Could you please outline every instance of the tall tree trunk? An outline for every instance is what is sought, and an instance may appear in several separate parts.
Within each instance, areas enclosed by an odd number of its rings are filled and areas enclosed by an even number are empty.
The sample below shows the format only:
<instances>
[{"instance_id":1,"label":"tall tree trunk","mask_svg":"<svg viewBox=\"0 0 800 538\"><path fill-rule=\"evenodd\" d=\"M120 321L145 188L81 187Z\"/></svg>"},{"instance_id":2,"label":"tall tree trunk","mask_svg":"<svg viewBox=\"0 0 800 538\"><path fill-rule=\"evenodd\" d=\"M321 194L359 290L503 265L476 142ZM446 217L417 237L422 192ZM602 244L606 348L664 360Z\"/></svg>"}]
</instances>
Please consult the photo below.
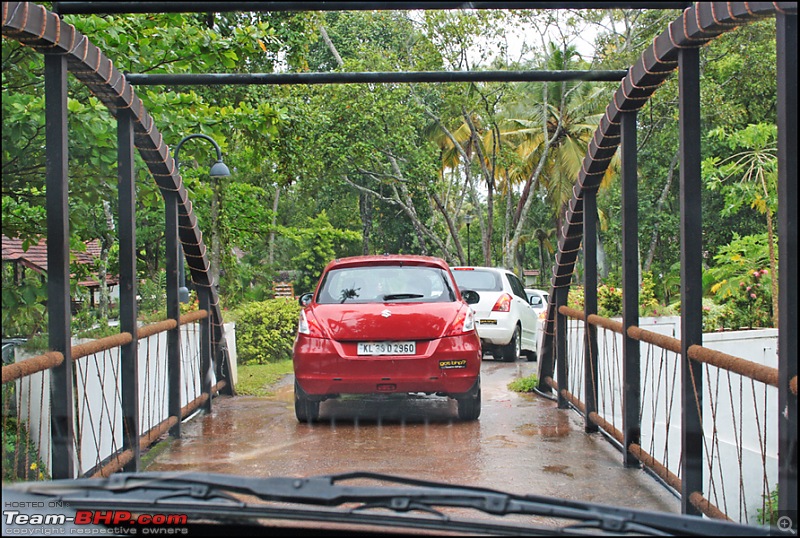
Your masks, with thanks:
<instances>
[{"instance_id":1,"label":"tall tree trunk","mask_svg":"<svg viewBox=\"0 0 800 538\"><path fill-rule=\"evenodd\" d=\"M662 209L667 199L670 192L674 171L678 163L679 155L677 151L674 155L669 168L666 183L657 202L655 214L660 215ZM650 271L658 241L659 233L659 222L657 219L654 226L650 244L644 265L641 271L646 272Z\"/></svg>"},{"instance_id":2,"label":"tall tree trunk","mask_svg":"<svg viewBox=\"0 0 800 538\"><path fill-rule=\"evenodd\" d=\"M779 302L778 291L778 268L775 251L774 234L773 219L772 212L768 206L766 208L766 217L768 236L768 245L770 264L772 302L773 312L772 321L773 327L778 327ZM768 187L763 176L761 181L764 192L765 201L769 199L769 194Z\"/></svg>"},{"instance_id":3,"label":"tall tree trunk","mask_svg":"<svg viewBox=\"0 0 800 538\"><path fill-rule=\"evenodd\" d=\"M373 210L371 197L367 193L361 192L359 194L359 206L362 223L362 254L367 256L370 252L370 238L372 226L372 220Z\"/></svg>"},{"instance_id":4,"label":"tall tree trunk","mask_svg":"<svg viewBox=\"0 0 800 538\"><path fill-rule=\"evenodd\" d=\"M331 52L337 64L340 68L343 67L343 61L336 48L329 36L324 26L319 26L321 36L324 42Z\"/></svg>"},{"instance_id":5,"label":"tall tree trunk","mask_svg":"<svg viewBox=\"0 0 800 538\"><path fill-rule=\"evenodd\" d=\"M103 200L103 207L104 215L106 226L106 231L101 234L101 249L99 266L98 271L99 291L98 316L102 319L107 319L109 315L110 295L107 283L107 273L109 254L110 250L114 243L114 235L115 225L109 201Z\"/></svg>"},{"instance_id":6,"label":"tall tree trunk","mask_svg":"<svg viewBox=\"0 0 800 538\"><path fill-rule=\"evenodd\" d=\"M280 192L280 188L278 184L275 185L275 194L273 202L273 208L272 221L269 242L269 263L270 267L274 267L274 259L275 239L276 237L275 230L277 226L277 216L279 204Z\"/></svg>"},{"instance_id":7,"label":"tall tree trunk","mask_svg":"<svg viewBox=\"0 0 800 538\"><path fill-rule=\"evenodd\" d=\"M485 266L492 266L491 255L491 240L493 233L493 212L495 184L494 169L490 171L487 166L487 162L482 150L482 143L471 117L466 110L462 108L462 114L471 132L471 143L476 152L487 188L487 216L485 225L481 221L482 241L482 247Z\"/></svg>"}]
</instances>

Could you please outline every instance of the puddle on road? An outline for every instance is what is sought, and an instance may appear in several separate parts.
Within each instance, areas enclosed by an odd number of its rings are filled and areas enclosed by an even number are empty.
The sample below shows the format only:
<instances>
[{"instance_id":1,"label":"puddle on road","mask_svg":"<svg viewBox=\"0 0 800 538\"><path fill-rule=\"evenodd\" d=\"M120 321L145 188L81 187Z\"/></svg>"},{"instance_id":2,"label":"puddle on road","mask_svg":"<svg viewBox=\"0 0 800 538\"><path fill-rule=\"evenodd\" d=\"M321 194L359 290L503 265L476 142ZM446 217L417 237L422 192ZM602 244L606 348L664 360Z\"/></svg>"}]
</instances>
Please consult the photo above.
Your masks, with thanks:
<instances>
[{"instance_id":1,"label":"puddle on road","mask_svg":"<svg viewBox=\"0 0 800 538\"><path fill-rule=\"evenodd\" d=\"M548 473L559 474L565 475L571 478L575 477L572 472L566 470L570 468L566 465L549 465L544 467L543 466L543 471Z\"/></svg>"},{"instance_id":2,"label":"puddle on road","mask_svg":"<svg viewBox=\"0 0 800 538\"><path fill-rule=\"evenodd\" d=\"M276 389L272 398L279 401L294 403L294 388L292 384L287 384Z\"/></svg>"},{"instance_id":3,"label":"puddle on road","mask_svg":"<svg viewBox=\"0 0 800 538\"><path fill-rule=\"evenodd\" d=\"M543 438L543 440L554 440L566 437L571 433L571 426L566 420L565 422L553 425L551 424L524 424L515 428L515 433L527 436L538 436Z\"/></svg>"},{"instance_id":4,"label":"puddle on road","mask_svg":"<svg viewBox=\"0 0 800 538\"><path fill-rule=\"evenodd\" d=\"M498 445L503 448L513 448L518 446L518 443L510 439L504 435L497 435L486 438L486 442L491 443Z\"/></svg>"}]
</instances>

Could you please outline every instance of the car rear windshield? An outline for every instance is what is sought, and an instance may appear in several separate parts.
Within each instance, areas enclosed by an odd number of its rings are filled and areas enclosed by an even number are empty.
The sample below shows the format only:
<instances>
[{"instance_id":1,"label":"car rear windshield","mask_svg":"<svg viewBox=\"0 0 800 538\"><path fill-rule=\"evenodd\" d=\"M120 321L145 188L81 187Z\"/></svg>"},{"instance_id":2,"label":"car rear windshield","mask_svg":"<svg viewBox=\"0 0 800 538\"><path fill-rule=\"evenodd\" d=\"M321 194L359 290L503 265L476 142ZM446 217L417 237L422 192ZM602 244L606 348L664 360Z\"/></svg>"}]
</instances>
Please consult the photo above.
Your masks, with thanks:
<instances>
[{"instance_id":1,"label":"car rear windshield","mask_svg":"<svg viewBox=\"0 0 800 538\"><path fill-rule=\"evenodd\" d=\"M486 291L501 291L503 287L501 276L498 272L478 269L470 270L454 270L453 274L459 289L463 290Z\"/></svg>"},{"instance_id":2,"label":"car rear windshield","mask_svg":"<svg viewBox=\"0 0 800 538\"><path fill-rule=\"evenodd\" d=\"M330 270L326 275L321 285L317 298L318 304L404 302L451 302L457 300L447 272L436 267L388 265L389 266L349 267Z\"/></svg>"}]
</instances>

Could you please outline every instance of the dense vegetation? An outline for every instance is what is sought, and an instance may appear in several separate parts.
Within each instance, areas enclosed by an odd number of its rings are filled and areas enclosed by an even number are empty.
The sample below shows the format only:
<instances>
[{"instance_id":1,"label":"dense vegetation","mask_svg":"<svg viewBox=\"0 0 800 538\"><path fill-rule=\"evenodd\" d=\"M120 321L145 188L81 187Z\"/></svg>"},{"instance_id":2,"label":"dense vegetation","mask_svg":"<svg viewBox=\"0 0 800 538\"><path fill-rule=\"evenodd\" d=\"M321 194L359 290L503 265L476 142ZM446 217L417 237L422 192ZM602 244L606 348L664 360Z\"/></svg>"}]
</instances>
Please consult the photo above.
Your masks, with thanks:
<instances>
[{"instance_id":1,"label":"dense vegetation","mask_svg":"<svg viewBox=\"0 0 800 538\"><path fill-rule=\"evenodd\" d=\"M324 264L334 257L364 253L402 252L438 255L453 263L466 264L469 248L473 263L550 271L559 227L587 143L617 84L587 83L523 83L140 87L138 92L171 147L188 134L205 133L219 142L233 176L214 182L207 177L214 150L204 141L192 141L181 148L181 170L209 248L212 272L218 278L223 307L230 308L271 297L272 282L289 273L298 292L309 290ZM618 69L628 67L679 12L668 10L456 11L79 15L65 17L104 51L121 71L136 73L421 71L495 69ZM775 22L767 20L732 31L701 49L702 64L705 286L710 306L730 309L718 326L771 326L776 318L778 251L773 219L778 209L775 184ZM679 299L677 90L672 77L639 112L640 264L650 293L644 306L655 312ZM3 235L31 240L44 234L44 105L42 56L12 40L2 40L2 193ZM93 238L102 243L101 269L115 273L116 131L114 119L86 87L69 78L70 230L74 249ZM160 193L137 155L137 231L139 274L145 283L163 281L163 205ZM3 276L3 336L30 336L44 328L45 296L42 281L31 274L16 284L5 266ZM612 166L599 196L601 276L607 290L620 289L620 194L617 168ZM509 47L518 28L525 28L526 47ZM219 198L219 216L211 218L211 198ZM102 300L96 315L108 317L107 305ZM143 287L157 310L159 298ZM616 303L610 291L603 307Z\"/></svg>"}]
</instances>

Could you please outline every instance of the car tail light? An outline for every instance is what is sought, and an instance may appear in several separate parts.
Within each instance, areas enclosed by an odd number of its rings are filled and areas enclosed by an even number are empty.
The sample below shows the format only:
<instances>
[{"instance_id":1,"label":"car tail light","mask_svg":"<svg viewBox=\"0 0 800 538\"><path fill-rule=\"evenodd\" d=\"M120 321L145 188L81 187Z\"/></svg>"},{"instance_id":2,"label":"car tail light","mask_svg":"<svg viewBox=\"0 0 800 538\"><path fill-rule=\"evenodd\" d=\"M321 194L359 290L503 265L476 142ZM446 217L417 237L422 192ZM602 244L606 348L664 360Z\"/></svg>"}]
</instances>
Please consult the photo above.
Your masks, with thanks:
<instances>
[{"instance_id":1,"label":"car tail light","mask_svg":"<svg viewBox=\"0 0 800 538\"><path fill-rule=\"evenodd\" d=\"M457 315L455 320L447 336L454 336L470 332L475 329L474 314L471 308L462 308Z\"/></svg>"},{"instance_id":2,"label":"car tail light","mask_svg":"<svg viewBox=\"0 0 800 538\"><path fill-rule=\"evenodd\" d=\"M304 310L300 312L300 317L298 327L298 333L317 338L325 338L325 335L318 323L313 317L313 315L307 316Z\"/></svg>"},{"instance_id":3,"label":"car tail light","mask_svg":"<svg viewBox=\"0 0 800 538\"><path fill-rule=\"evenodd\" d=\"M542 311L538 316L539 319L542 320L546 319L547 313L546 309L545 311Z\"/></svg>"},{"instance_id":4,"label":"car tail light","mask_svg":"<svg viewBox=\"0 0 800 538\"><path fill-rule=\"evenodd\" d=\"M512 300L512 297L508 294L504 292L497 300L495 304L492 309L492 311L499 312L510 312Z\"/></svg>"}]
</instances>

